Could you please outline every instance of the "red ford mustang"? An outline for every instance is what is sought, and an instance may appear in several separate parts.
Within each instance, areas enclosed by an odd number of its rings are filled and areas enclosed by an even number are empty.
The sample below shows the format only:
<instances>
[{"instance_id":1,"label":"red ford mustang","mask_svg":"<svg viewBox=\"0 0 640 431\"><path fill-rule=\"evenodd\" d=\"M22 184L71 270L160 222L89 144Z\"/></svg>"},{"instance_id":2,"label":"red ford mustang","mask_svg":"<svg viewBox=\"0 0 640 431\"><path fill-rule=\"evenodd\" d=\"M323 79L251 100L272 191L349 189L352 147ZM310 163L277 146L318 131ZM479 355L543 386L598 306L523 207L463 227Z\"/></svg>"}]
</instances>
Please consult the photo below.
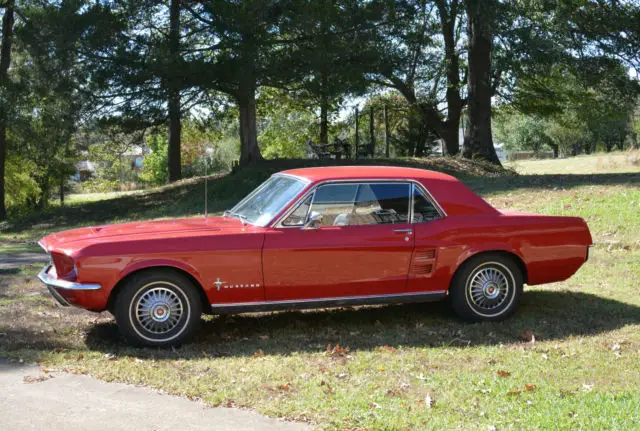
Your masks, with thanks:
<instances>
[{"instance_id":1,"label":"red ford mustang","mask_svg":"<svg viewBox=\"0 0 640 431\"><path fill-rule=\"evenodd\" d=\"M435 301L450 296L455 312L469 321L500 320L515 312L524 283L535 285L568 279L585 263L592 240L587 224L580 218L499 212L456 179L443 173L401 167L329 167L289 170L274 175L222 216L120 224L76 229L47 236L39 242L53 260L38 276L62 305L74 305L91 310L112 312L122 333L133 343L156 346L179 344L195 332L202 312L231 313L353 305Z\"/></svg>"}]
</instances>

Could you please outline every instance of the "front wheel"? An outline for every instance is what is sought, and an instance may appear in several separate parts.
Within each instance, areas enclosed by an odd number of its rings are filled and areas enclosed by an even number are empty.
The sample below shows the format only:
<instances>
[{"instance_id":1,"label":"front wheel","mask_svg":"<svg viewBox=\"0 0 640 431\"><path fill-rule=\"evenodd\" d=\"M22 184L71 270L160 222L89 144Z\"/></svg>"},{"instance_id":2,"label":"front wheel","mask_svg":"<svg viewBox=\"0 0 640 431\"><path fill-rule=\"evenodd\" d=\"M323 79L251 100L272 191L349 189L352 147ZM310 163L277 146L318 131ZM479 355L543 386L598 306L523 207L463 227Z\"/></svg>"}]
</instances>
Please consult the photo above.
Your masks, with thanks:
<instances>
[{"instance_id":1,"label":"front wheel","mask_svg":"<svg viewBox=\"0 0 640 431\"><path fill-rule=\"evenodd\" d=\"M503 320L515 312L523 289L523 275L518 265L510 258L501 254L482 254L470 259L462 265L453 278L450 291L451 301L454 311L465 320L474 321L492 321Z\"/></svg>"},{"instance_id":2,"label":"front wheel","mask_svg":"<svg viewBox=\"0 0 640 431\"><path fill-rule=\"evenodd\" d=\"M202 311L202 305L196 288L190 280L181 274L170 271L160 270L149 270L136 275L129 279L116 299L114 306L114 313L119 330L128 340L134 344L146 346L166 346L179 345L188 339L197 329Z\"/></svg>"}]
</instances>

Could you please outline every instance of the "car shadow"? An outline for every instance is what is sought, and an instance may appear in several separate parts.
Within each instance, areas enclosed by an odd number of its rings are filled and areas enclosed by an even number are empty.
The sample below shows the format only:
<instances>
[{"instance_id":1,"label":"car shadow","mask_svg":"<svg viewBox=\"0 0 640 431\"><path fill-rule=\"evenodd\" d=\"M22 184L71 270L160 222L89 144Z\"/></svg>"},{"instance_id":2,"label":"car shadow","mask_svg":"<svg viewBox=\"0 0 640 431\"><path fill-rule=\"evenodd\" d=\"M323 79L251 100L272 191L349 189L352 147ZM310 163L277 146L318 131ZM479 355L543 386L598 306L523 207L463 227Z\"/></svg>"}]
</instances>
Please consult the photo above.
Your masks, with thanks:
<instances>
[{"instance_id":1,"label":"car shadow","mask_svg":"<svg viewBox=\"0 0 640 431\"><path fill-rule=\"evenodd\" d=\"M589 336L607 332L632 324L640 323L640 307L590 294L565 291L530 291L524 293L518 312L507 321L472 324L463 322L453 316L446 304L437 303L330 309L301 312L286 312L220 316L207 318L193 341L176 349L132 348L121 338L114 323L103 323L92 326L86 337L86 344L90 349L142 358L173 358L192 359L221 356L251 356L261 350L266 354L287 355L296 352L324 352L328 344L349 347L351 351L373 350L382 346L436 347L447 346L461 347L518 343L533 333L537 340L558 340L578 336Z\"/></svg>"}]
</instances>

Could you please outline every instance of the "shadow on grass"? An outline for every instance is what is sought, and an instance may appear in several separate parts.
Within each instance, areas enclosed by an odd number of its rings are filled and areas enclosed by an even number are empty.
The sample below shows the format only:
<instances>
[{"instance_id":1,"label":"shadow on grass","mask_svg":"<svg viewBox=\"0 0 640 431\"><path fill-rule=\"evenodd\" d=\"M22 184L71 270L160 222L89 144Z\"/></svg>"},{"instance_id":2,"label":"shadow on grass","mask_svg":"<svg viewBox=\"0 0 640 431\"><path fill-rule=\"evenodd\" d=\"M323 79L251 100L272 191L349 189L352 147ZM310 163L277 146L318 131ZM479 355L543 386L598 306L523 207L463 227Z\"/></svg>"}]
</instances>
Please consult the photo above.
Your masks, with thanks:
<instances>
[{"instance_id":1,"label":"shadow on grass","mask_svg":"<svg viewBox=\"0 0 640 431\"><path fill-rule=\"evenodd\" d=\"M521 331L531 329L539 340L553 340L576 336L589 336L607 332L631 324L640 323L640 307L589 294L558 291L532 291L524 293L519 310L516 315L504 322L473 324L461 322L450 313L447 305L442 303L399 305L353 309L341 309L213 317L204 322L194 341L177 349L142 349L129 347L120 336L114 322L94 325L87 334L86 343L89 349L144 358L175 358L192 359L221 356L239 357L252 355L260 349L267 355L285 355L297 352L323 352L328 344L350 347L351 351L372 350L381 346L441 347L446 345L459 347L493 345L519 342Z\"/></svg>"},{"instance_id":2,"label":"shadow on grass","mask_svg":"<svg viewBox=\"0 0 640 431\"><path fill-rule=\"evenodd\" d=\"M482 194L505 192L521 189L536 189L571 188L583 186L598 185L636 185L640 183L640 173L604 173L600 174L555 174L533 175L524 175L475 179L470 179L464 182L477 193Z\"/></svg>"}]
</instances>

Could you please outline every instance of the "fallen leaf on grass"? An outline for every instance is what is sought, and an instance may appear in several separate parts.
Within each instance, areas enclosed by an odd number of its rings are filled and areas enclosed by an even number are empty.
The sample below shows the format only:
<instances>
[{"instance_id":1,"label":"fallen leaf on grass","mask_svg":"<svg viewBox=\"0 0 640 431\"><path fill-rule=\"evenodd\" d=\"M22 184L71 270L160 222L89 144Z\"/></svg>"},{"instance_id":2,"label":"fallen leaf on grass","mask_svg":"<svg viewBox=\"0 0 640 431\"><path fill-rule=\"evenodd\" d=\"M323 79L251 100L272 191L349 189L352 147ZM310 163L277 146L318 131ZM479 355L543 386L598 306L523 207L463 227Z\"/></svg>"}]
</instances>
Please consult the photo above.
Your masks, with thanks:
<instances>
[{"instance_id":1,"label":"fallen leaf on grass","mask_svg":"<svg viewBox=\"0 0 640 431\"><path fill-rule=\"evenodd\" d=\"M291 387L289 383L285 383L285 384L278 385L278 389L285 391L287 391L287 392L291 390Z\"/></svg>"},{"instance_id":2,"label":"fallen leaf on grass","mask_svg":"<svg viewBox=\"0 0 640 431\"><path fill-rule=\"evenodd\" d=\"M333 357L347 356L347 355L349 351L349 347L345 347L343 348L338 345L340 344L336 344L332 349L331 344L327 344L326 350L324 354Z\"/></svg>"},{"instance_id":3,"label":"fallen leaf on grass","mask_svg":"<svg viewBox=\"0 0 640 431\"><path fill-rule=\"evenodd\" d=\"M334 394L335 392L335 391L329 384L324 381L321 381L320 386L326 386L326 390L327 394Z\"/></svg>"},{"instance_id":4,"label":"fallen leaf on grass","mask_svg":"<svg viewBox=\"0 0 640 431\"><path fill-rule=\"evenodd\" d=\"M429 393L428 393L425 398L425 406L429 409L430 409L435 406L435 401L431 394Z\"/></svg>"},{"instance_id":5,"label":"fallen leaf on grass","mask_svg":"<svg viewBox=\"0 0 640 431\"><path fill-rule=\"evenodd\" d=\"M498 376L503 377L508 377L512 374L510 372L502 370L498 370L496 373Z\"/></svg>"},{"instance_id":6,"label":"fallen leaf on grass","mask_svg":"<svg viewBox=\"0 0 640 431\"><path fill-rule=\"evenodd\" d=\"M77 360L82 360L84 357L85 356L81 353L80 353L77 358Z\"/></svg>"},{"instance_id":7,"label":"fallen leaf on grass","mask_svg":"<svg viewBox=\"0 0 640 431\"><path fill-rule=\"evenodd\" d=\"M382 351L395 352L397 351L397 349L391 346L385 345L383 346L379 346L378 350Z\"/></svg>"},{"instance_id":8,"label":"fallen leaf on grass","mask_svg":"<svg viewBox=\"0 0 640 431\"><path fill-rule=\"evenodd\" d=\"M535 335L533 331L527 328L525 330L521 332L520 337L523 341L525 341L529 342L533 344L535 343L536 339Z\"/></svg>"},{"instance_id":9,"label":"fallen leaf on grass","mask_svg":"<svg viewBox=\"0 0 640 431\"><path fill-rule=\"evenodd\" d=\"M526 391L532 391L536 389L536 385L525 384L525 387Z\"/></svg>"},{"instance_id":10,"label":"fallen leaf on grass","mask_svg":"<svg viewBox=\"0 0 640 431\"><path fill-rule=\"evenodd\" d=\"M33 376L25 376L23 379L24 383L37 383L45 381L55 377L49 374L45 374L47 375Z\"/></svg>"}]
</instances>

